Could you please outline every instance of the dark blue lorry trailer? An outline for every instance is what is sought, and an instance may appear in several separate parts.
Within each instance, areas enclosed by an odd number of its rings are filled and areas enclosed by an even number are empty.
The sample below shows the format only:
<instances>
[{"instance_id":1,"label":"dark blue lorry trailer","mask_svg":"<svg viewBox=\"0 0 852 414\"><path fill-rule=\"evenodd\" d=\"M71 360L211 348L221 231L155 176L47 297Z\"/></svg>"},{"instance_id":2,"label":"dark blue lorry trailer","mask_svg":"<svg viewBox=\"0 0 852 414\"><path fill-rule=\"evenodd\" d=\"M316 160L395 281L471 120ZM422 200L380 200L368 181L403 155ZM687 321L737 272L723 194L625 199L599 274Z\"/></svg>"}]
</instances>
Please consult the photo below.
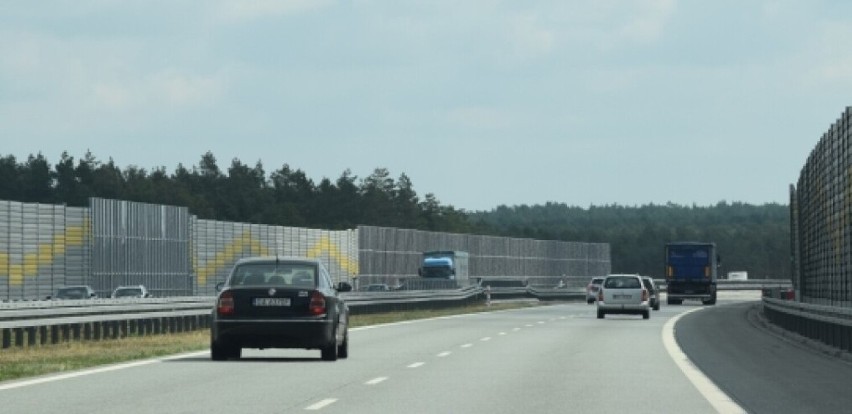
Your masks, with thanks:
<instances>
[{"instance_id":1,"label":"dark blue lorry trailer","mask_svg":"<svg viewBox=\"0 0 852 414\"><path fill-rule=\"evenodd\" d=\"M716 251L716 243L696 242L679 242L665 244L665 275L668 304L681 304L684 299L700 299L704 305L711 305L716 303L717 295L717 269L720 264L720 259Z\"/></svg>"}]
</instances>

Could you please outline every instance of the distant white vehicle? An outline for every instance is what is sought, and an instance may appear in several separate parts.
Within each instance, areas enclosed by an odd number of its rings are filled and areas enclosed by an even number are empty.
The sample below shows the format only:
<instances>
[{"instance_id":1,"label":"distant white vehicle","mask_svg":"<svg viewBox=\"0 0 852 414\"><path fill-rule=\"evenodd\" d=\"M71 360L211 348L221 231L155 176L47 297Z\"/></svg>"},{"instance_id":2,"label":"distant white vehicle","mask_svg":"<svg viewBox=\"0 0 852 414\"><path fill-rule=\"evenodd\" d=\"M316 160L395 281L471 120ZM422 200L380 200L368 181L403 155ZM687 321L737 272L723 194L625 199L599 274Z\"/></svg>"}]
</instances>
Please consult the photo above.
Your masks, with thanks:
<instances>
[{"instance_id":1,"label":"distant white vehicle","mask_svg":"<svg viewBox=\"0 0 852 414\"><path fill-rule=\"evenodd\" d=\"M748 280L748 272L746 271L730 271L732 272L728 272L727 277L728 280L734 280L743 281Z\"/></svg>"}]
</instances>

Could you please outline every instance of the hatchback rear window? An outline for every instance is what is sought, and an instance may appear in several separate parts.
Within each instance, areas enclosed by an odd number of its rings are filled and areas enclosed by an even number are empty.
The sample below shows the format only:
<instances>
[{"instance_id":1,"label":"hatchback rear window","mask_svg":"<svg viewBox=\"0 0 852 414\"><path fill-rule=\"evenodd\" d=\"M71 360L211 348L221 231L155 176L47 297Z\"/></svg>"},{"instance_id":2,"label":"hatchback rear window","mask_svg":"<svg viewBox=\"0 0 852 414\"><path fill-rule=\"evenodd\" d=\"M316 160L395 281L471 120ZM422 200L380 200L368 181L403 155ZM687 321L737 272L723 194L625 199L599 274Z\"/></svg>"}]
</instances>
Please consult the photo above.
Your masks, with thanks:
<instances>
[{"instance_id":1,"label":"hatchback rear window","mask_svg":"<svg viewBox=\"0 0 852 414\"><path fill-rule=\"evenodd\" d=\"M637 289L641 288L641 284L638 278L634 277L610 277L605 280L604 287L611 289Z\"/></svg>"}]
</instances>

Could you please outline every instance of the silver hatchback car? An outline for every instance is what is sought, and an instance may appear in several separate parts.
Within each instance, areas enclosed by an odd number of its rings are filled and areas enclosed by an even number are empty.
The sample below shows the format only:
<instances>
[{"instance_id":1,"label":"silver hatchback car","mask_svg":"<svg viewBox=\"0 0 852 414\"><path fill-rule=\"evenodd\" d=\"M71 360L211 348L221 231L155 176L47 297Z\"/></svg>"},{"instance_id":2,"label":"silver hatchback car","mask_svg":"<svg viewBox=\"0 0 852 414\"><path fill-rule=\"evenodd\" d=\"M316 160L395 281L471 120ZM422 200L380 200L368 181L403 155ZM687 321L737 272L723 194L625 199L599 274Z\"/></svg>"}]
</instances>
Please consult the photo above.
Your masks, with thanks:
<instances>
[{"instance_id":1,"label":"silver hatchback car","mask_svg":"<svg viewBox=\"0 0 852 414\"><path fill-rule=\"evenodd\" d=\"M602 284L598 294L597 307L597 318L602 319L608 314L641 314L644 319L649 319L651 306L649 299L649 292L643 285L640 275L621 274L616 275L608 275Z\"/></svg>"}]
</instances>

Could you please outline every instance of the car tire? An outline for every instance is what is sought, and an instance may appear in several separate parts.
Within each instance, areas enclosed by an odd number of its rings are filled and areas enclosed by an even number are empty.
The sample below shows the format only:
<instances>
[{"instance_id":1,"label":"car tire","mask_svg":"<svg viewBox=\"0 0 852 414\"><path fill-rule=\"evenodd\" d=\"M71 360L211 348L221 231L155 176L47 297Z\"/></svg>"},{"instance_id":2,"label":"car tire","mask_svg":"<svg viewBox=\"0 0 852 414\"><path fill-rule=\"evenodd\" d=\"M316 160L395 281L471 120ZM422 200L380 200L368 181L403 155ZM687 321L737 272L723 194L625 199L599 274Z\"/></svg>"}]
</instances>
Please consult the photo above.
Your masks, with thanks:
<instances>
[{"instance_id":1,"label":"car tire","mask_svg":"<svg viewBox=\"0 0 852 414\"><path fill-rule=\"evenodd\" d=\"M605 313L599 310L597 313L597 319L604 319L605 315Z\"/></svg>"},{"instance_id":2,"label":"car tire","mask_svg":"<svg viewBox=\"0 0 852 414\"><path fill-rule=\"evenodd\" d=\"M344 337L342 344L337 347L337 356L342 359L344 359L348 358L348 329Z\"/></svg>"},{"instance_id":3,"label":"car tire","mask_svg":"<svg viewBox=\"0 0 852 414\"><path fill-rule=\"evenodd\" d=\"M657 301L654 305L653 310L658 311L660 310L660 306L661 306L659 301Z\"/></svg>"},{"instance_id":4,"label":"car tire","mask_svg":"<svg viewBox=\"0 0 852 414\"><path fill-rule=\"evenodd\" d=\"M587 304L592 304L594 303L594 299L591 299L587 298Z\"/></svg>"},{"instance_id":5,"label":"car tire","mask_svg":"<svg viewBox=\"0 0 852 414\"><path fill-rule=\"evenodd\" d=\"M227 347L217 341L211 341L211 345L210 349L211 355L211 360L216 361L223 361L228 359L229 353Z\"/></svg>"},{"instance_id":6,"label":"car tire","mask_svg":"<svg viewBox=\"0 0 852 414\"><path fill-rule=\"evenodd\" d=\"M647 319L646 320L650 318L650 312L649 310L645 310L642 315L643 319Z\"/></svg>"},{"instance_id":7,"label":"car tire","mask_svg":"<svg viewBox=\"0 0 852 414\"><path fill-rule=\"evenodd\" d=\"M672 305L681 305L682 303L682 299L677 299L667 298L667 304Z\"/></svg>"},{"instance_id":8,"label":"car tire","mask_svg":"<svg viewBox=\"0 0 852 414\"><path fill-rule=\"evenodd\" d=\"M229 355L231 359L239 359L241 358L241 354L242 348L238 346L231 346L229 350Z\"/></svg>"},{"instance_id":9,"label":"car tire","mask_svg":"<svg viewBox=\"0 0 852 414\"><path fill-rule=\"evenodd\" d=\"M335 361L338 359L337 346L334 342L331 345L321 348L321 359L325 361Z\"/></svg>"}]
</instances>

